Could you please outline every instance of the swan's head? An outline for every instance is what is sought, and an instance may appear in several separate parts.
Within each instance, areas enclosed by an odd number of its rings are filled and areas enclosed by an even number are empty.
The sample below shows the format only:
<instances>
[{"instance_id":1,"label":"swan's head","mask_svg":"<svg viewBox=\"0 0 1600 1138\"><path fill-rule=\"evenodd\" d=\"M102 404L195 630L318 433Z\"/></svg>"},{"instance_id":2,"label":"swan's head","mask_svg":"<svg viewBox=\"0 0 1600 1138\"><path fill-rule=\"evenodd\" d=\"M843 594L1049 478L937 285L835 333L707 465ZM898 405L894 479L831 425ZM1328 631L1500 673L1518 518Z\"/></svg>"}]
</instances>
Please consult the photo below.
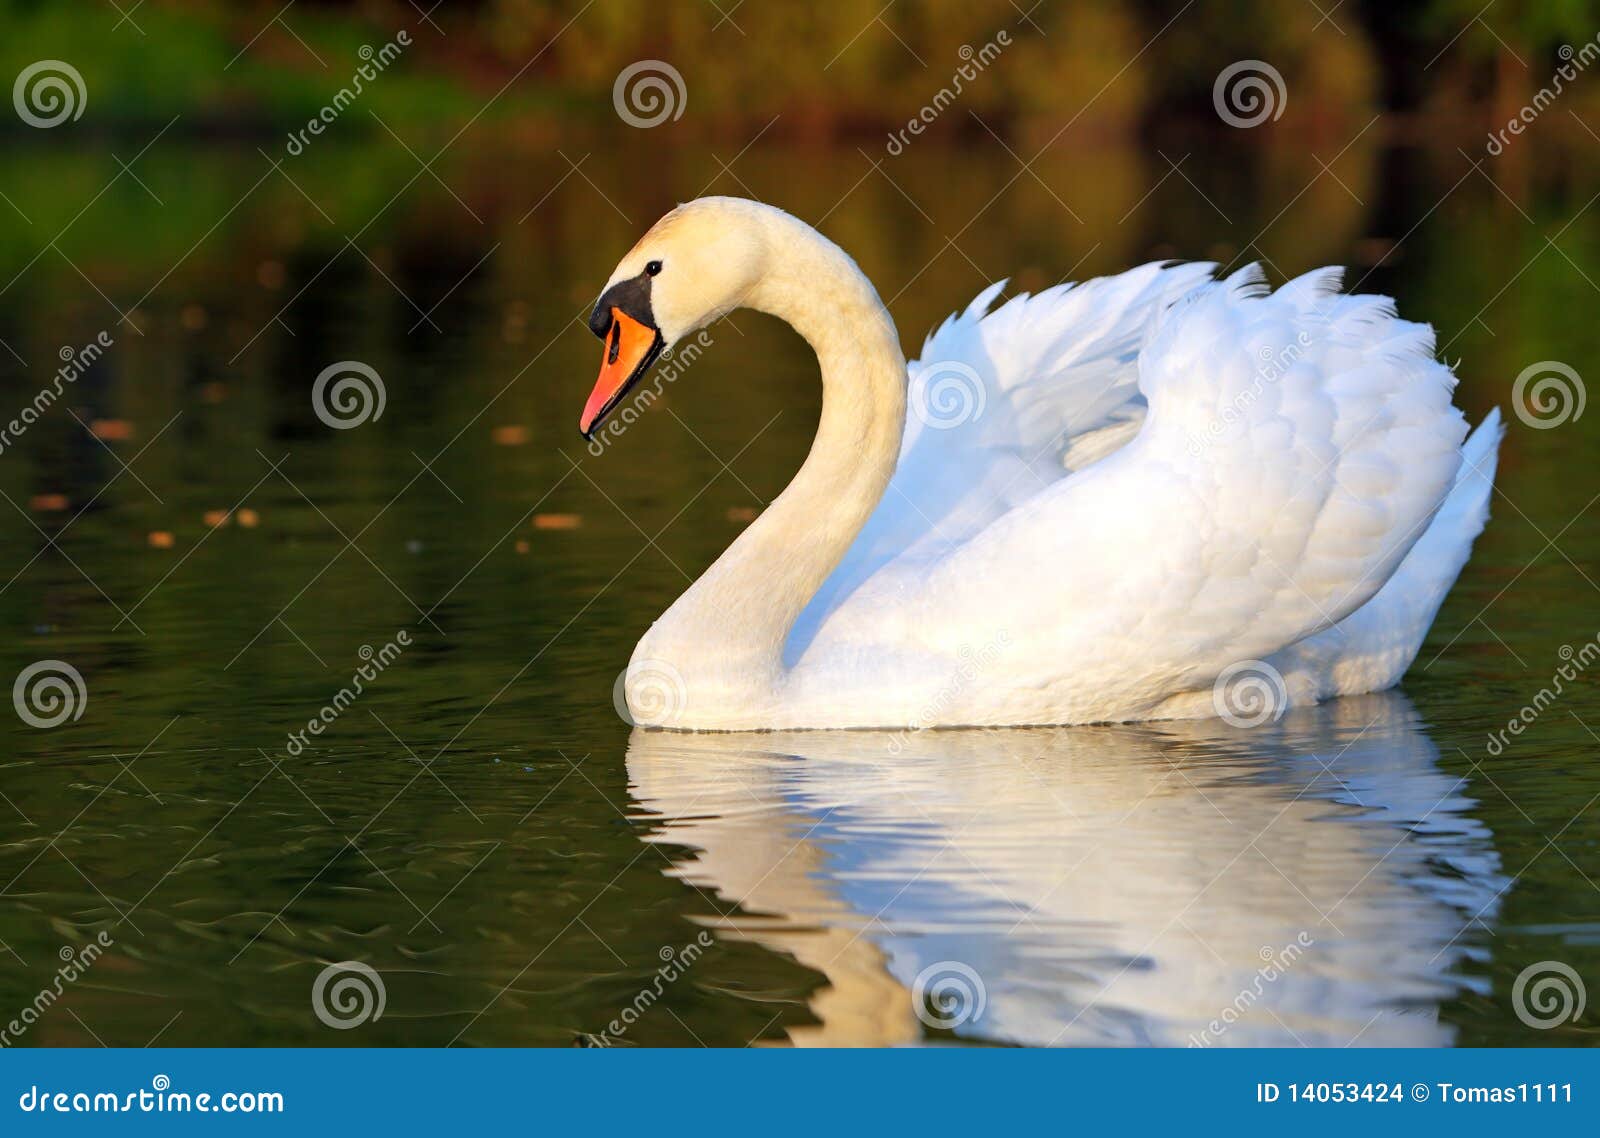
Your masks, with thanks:
<instances>
[{"instance_id":1,"label":"swan's head","mask_svg":"<svg viewBox=\"0 0 1600 1138\"><path fill-rule=\"evenodd\" d=\"M587 437L647 372L663 350L742 304L765 273L768 243L765 234L773 216L787 218L781 211L744 199L710 197L681 205L660 219L621 261L604 287L588 323L592 332L606 343L599 377L580 418L580 429Z\"/></svg>"}]
</instances>

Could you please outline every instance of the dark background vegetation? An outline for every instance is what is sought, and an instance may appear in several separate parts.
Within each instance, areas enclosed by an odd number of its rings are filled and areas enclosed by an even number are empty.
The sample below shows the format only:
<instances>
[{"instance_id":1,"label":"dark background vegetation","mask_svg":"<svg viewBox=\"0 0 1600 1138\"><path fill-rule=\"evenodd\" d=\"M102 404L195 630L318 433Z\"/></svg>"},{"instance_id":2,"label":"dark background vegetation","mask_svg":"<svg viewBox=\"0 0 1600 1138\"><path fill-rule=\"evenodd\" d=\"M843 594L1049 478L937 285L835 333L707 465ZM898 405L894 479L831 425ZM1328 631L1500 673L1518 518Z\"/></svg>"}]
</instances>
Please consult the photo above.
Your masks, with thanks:
<instances>
[{"instance_id":1,"label":"dark background vegetation","mask_svg":"<svg viewBox=\"0 0 1600 1138\"><path fill-rule=\"evenodd\" d=\"M1116 87L1100 97L1088 134L1158 131L1186 118L1207 118L1216 59L1265 58L1294 79L1289 125L1312 131L1380 109L1401 117L1391 127L1433 137L1457 130L1467 139L1513 113L1546 78L1556 47L1594 37L1595 8L1584 0L1366 2L1218 0L1193 4L1083 0L995 6L936 0L847 0L819 5L725 0L667 4L646 0L600 0L592 5L544 0L299 1L269 28L283 4L180 0L127 0L5 0L0 69L10 75L48 51L72 60L90 81L101 125L160 122L181 113L192 132L271 131L298 123L317 111L361 44L377 45L401 26L417 29L402 75L384 83L380 106L418 127L474 111L515 75L494 113L515 131L539 136L583 131L585 115L609 115L609 82L627 63L649 57L671 60L688 78L694 101L693 130L742 138L746 128L782 114L781 134L821 140L867 135L896 124L927 97L929 73L952 70L960 46L983 44L1004 24L1018 23L1020 44L1002 70L970 91L965 105L1011 132L1051 131L1117 75ZM1183 34L1148 41L1177 17ZM975 127L955 120L942 126L952 134ZM890 34L861 34L879 21ZM1578 94L1591 108L1600 95Z\"/></svg>"}]
</instances>

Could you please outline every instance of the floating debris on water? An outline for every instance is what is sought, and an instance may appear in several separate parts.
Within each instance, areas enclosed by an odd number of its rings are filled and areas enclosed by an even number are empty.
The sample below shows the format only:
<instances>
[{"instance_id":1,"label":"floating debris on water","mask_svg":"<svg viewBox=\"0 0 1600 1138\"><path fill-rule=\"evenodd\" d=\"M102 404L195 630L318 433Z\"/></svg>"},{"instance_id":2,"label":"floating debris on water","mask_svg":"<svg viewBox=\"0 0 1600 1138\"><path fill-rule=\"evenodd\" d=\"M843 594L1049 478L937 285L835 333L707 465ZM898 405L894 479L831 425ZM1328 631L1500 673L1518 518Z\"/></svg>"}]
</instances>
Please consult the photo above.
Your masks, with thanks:
<instances>
[{"instance_id":1,"label":"floating debris on water","mask_svg":"<svg viewBox=\"0 0 1600 1138\"><path fill-rule=\"evenodd\" d=\"M580 527L582 523L581 515L574 513L540 513L533 516L532 523L534 529L541 530L572 530Z\"/></svg>"},{"instance_id":2,"label":"floating debris on water","mask_svg":"<svg viewBox=\"0 0 1600 1138\"><path fill-rule=\"evenodd\" d=\"M133 437L134 431L133 425L130 421L121 419L93 419L90 424L90 430L98 438L108 441L125 441Z\"/></svg>"}]
</instances>

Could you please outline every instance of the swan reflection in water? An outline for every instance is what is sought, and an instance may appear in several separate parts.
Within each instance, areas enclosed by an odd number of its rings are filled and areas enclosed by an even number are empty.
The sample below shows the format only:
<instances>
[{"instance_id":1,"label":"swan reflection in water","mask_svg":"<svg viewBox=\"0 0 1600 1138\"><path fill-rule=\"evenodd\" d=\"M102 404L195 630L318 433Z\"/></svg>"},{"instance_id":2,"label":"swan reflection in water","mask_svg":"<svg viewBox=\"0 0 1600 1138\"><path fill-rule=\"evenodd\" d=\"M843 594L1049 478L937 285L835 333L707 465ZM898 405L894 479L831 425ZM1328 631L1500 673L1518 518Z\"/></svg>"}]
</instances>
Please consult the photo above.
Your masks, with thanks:
<instances>
[{"instance_id":1,"label":"swan reflection in water","mask_svg":"<svg viewBox=\"0 0 1600 1138\"><path fill-rule=\"evenodd\" d=\"M733 903L729 916L706 915L720 936L752 940L816 970L826 982L809 999L815 1024L789 1030L794 1044L887 1045L942 1039L1041 1045L1447 1045L1455 1032L1439 1015L1439 1003L1478 983L1459 968L1482 953L1471 925L1492 920L1505 883L1488 828L1468 814L1467 781L1439 770L1437 753L1409 702L1394 693L1337 700L1246 731L1213 721L1063 729L695 734L635 730L627 763L636 802L656 825L647 839L674 848L672 873Z\"/></svg>"}]
</instances>

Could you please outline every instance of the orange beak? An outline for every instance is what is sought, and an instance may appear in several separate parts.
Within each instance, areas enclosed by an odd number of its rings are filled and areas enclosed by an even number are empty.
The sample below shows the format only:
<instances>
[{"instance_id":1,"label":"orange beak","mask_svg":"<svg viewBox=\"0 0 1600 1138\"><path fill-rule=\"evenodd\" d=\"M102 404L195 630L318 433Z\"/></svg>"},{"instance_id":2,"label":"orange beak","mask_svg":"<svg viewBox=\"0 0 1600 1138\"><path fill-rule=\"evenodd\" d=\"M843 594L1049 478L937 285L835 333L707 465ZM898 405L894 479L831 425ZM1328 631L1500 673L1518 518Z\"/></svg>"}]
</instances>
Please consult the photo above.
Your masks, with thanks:
<instances>
[{"instance_id":1,"label":"orange beak","mask_svg":"<svg viewBox=\"0 0 1600 1138\"><path fill-rule=\"evenodd\" d=\"M597 425L616 405L631 387L648 370L663 346L663 338L660 332L634 319L616 307L611 307L611 326L605 337L605 351L599 376L580 417L580 429L586 438L590 436Z\"/></svg>"}]
</instances>

